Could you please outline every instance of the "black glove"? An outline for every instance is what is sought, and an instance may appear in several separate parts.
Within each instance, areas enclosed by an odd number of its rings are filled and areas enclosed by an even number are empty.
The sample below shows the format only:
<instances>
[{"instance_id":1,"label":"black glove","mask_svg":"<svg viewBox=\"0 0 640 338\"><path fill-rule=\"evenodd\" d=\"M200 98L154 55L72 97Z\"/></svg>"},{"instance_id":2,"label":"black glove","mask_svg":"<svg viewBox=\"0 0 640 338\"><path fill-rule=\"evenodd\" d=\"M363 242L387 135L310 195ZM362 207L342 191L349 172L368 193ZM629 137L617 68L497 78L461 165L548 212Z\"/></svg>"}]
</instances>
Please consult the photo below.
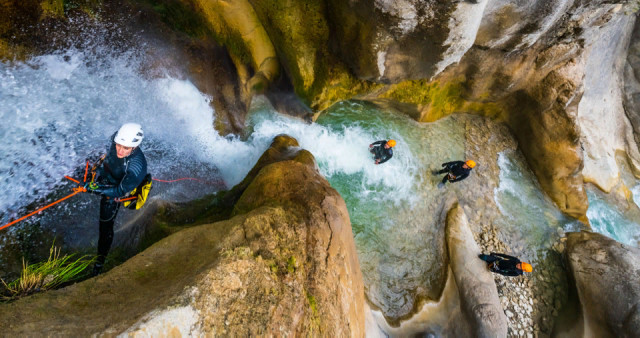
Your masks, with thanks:
<instances>
[{"instance_id":1,"label":"black glove","mask_svg":"<svg viewBox=\"0 0 640 338\"><path fill-rule=\"evenodd\" d=\"M87 192L97 194L102 194L104 190L104 187L100 186L98 183L94 182L88 182L90 183L86 183L84 187L87 191Z\"/></svg>"}]
</instances>

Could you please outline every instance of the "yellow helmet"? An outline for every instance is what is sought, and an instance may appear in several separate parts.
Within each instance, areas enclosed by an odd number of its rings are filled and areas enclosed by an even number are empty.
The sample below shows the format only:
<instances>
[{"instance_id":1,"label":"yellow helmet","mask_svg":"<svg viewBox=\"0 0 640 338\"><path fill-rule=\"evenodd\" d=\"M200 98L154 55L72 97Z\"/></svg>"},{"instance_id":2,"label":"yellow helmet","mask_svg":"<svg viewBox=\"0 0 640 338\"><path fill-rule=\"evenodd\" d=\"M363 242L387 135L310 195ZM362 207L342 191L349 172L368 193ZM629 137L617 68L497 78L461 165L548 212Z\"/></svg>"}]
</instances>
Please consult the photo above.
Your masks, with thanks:
<instances>
[{"instance_id":1,"label":"yellow helmet","mask_svg":"<svg viewBox=\"0 0 640 338\"><path fill-rule=\"evenodd\" d=\"M468 167L473 168L476 166L476 162L472 160L467 160L465 163Z\"/></svg>"},{"instance_id":2,"label":"yellow helmet","mask_svg":"<svg viewBox=\"0 0 640 338\"><path fill-rule=\"evenodd\" d=\"M392 139L387 142L387 143L390 147L394 147L396 145L396 141Z\"/></svg>"},{"instance_id":3,"label":"yellow helmet","mask_svg":"<svg viewBox=\"0 0 640 338\"><path fill-rule=\"evenodd\" d=\"M532 266L530 264L525 262L521 262L520 265L522 270L529 273L532 272Z\"/></svg>"}]
</instances>

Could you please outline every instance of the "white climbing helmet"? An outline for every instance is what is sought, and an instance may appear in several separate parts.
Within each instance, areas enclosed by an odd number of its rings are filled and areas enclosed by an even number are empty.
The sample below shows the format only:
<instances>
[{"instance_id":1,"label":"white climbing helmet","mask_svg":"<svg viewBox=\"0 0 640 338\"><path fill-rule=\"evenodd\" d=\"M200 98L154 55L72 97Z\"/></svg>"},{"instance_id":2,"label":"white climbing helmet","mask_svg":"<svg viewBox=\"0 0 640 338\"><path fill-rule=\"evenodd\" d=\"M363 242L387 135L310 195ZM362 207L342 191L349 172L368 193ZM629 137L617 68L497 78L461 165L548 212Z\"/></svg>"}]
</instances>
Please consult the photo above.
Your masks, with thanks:
<instances>
[{"instance_id":1,"label":"white climbing helmet","mask_svg":"<svg viewBox=\"0 0 640 338\"><path fill-rule=\"evenodd\" d=\"M123 146L128 147L137 147L142 141L144 137L143 131L140 124L134 123L126 123L119 129L114 138L114 142Z\"/></svg>"}]
</instances>

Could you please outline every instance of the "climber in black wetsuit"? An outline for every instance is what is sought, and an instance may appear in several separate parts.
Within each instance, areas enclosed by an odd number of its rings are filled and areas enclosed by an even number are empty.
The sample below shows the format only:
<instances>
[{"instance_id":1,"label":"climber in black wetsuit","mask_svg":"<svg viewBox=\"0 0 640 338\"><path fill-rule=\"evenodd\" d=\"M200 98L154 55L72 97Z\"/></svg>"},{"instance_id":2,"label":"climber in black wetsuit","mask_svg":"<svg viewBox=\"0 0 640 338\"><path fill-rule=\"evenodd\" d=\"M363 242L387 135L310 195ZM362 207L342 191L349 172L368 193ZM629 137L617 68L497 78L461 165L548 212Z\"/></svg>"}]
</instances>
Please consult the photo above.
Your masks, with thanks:
<instances>
[{"instance_id":1,"label":"climber in black wetsuit","mask_svg":"<svg viewBox=\"0 0 640 338\"><path fill-rule=\"evenodd\" d=\"M96 275L100 273L112 243L114 234L113 225L120 206L119 198L125 197L142 183L147 173L147 165L145 157L139 146L144 136L141 125L133 123L126 123L114 135L107 153L96 171L97 177L95 181L85 186L87 191L101 195L99 227L98 254L97 260L92 273Z\"/></svg>"},{"instance_id":2,"label":"climber in black wetsuit","mask_svg":"<svg viewBox=\"0 0 640 338\"><path fill-rule=\"evenodd\" d=\"M517 276L521 275L525 272L532 272L532 266L528 263L522 262L517 258L509 255L491 252L490 255L485 255L483 254L479 255L479 258L488 263L488 267L492 272L500 274L506 276Z\"/></svg>"},{"instance_id":3,"label":"climber in black wetsuit","mask_svg":"<svg viewBox=\"0 0 640 338\"><path fill-rule=\"evenodd\" d=\"M382 141L377 141L369 145L369 150L374 156L375 164L380 164L385 162L389 160L393 156L393 152L392 148L396 145L396 140L380 140Z\"/></svg>"},{"instance_id":4,"label":"climber in black wetsuit","mask_svg":"<svg viewBox=\"0 0 640 338\"><path fill-rule=\"evenodd\" d=\"M440 174L447 173L443 179L440 185L444 185L447 181L452 183L460 181L468 177L471 171L476 165L475 161L471 160L464 161L457 161L447 162L442 164L443 169L437 172L436 174Z\"/></svg>"}]
</instances>

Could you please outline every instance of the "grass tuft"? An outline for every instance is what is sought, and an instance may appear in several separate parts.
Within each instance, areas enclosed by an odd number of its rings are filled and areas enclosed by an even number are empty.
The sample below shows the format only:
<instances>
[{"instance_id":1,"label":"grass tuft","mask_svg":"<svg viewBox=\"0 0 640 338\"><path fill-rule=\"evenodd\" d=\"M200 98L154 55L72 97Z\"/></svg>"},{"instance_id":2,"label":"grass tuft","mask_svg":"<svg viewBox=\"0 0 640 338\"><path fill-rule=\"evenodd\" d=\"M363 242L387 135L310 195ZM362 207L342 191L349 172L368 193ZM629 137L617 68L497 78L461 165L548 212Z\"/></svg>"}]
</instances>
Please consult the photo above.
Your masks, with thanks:
<instances>
[{"instance_id":1,"label":"grass tuft","mask_svg":"<svg viewBox=\"0 0 640 338\"><path fill-rule=\"evenodd\" d=\"M47 261L29 265L23 258L23 269L20 277L12 282L8 283L0 279L5 289L0 295L0 298L6 301L14 300L35 293L54 289L85 277L82 273L87 267L95 262L95 256L86 255L76 258L75 254L61 256L60 249L52 245L49 257Z\"/></svg>"}]
</instances>

